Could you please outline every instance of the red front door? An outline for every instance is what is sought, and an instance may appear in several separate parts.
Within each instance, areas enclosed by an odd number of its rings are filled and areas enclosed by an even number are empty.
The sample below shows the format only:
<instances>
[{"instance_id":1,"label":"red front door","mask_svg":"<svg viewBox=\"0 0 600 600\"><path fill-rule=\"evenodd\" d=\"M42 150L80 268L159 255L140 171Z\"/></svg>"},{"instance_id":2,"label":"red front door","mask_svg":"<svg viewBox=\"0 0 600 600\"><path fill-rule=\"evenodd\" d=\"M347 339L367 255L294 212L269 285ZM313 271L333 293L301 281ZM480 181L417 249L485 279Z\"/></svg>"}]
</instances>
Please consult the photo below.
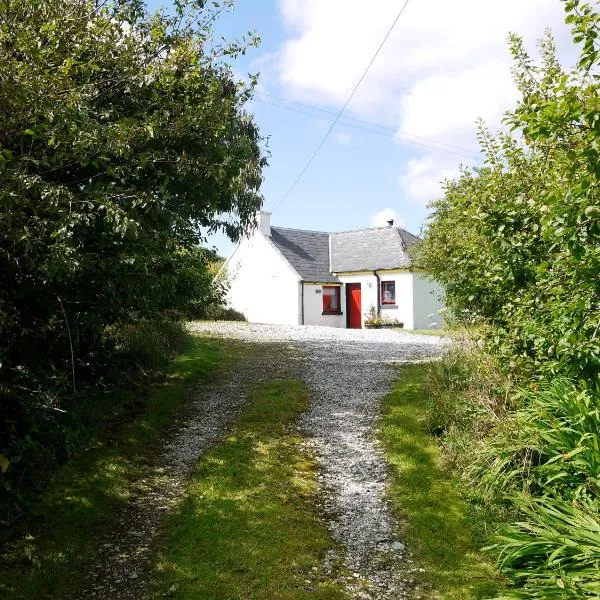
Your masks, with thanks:
<instances>
[{"instance_id":1,"label":"red front door","mask_svg":"<svg viewBox=\"0 0 600 600\"><path fill-rule=\"evenodd\" d=\"M348 324L349 328L361 328L362 326L361 292L361 283L354 283L352 284L348 284L347 293L348 291L349 317Z\"/></svg>"}]
</instances>

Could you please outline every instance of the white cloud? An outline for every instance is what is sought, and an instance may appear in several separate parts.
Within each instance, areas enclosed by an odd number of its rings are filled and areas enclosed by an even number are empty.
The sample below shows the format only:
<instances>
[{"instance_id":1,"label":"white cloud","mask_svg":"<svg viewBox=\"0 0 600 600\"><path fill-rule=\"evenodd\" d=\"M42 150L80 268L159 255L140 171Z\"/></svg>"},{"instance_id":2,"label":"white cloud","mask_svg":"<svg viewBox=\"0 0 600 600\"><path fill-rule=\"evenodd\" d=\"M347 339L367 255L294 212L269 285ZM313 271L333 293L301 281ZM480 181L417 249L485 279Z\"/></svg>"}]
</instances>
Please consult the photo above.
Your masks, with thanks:
<instances>
[{"instance_id":1,"label":"white cloud","mask_svg":"<svg viewBox=\"0 0 600 600\"><path fill-rule=\"evenodd\" d=\"M402 129L446 143L475 149L475 120L480 117L493 126L499 124L500 115L509 107L514 105L518 98L517 92L512 83L509 65L499 62L489 62L481 65L464 69L454 74L440 74L425 77L419 80L401 100Z\"/></svg>"},{"instance_id":2,"label":"white cloud","mask_svg":"<svg viewBox=\"0 0 600 600\"><path fill-rule=\"evenodd\" d=\"M409 4L361 87L350 108L356 112L377 115L381 106L393 107L399 97L425 77L443 74L455 76L463 70L493 62L510 63L506 40L509 31L521 32L530 42L542 36L545 26L552 26L564 33L562 4L557 0L506 0L494 3L489 0L422 0ZM346 98L377 48L399 8L398 0L374 0L366 11L363 0L280 0L280 9L292 33L277 55L280 80L292 92L309 100L315 100L315 93L322 100L338 105Z\"/></svg>"},{"instance_id":3,"label":"white cloud","mask_svg":"<svg viewBox=\"0 0 600 600\"><path fill-rule=\"evenodd\" d=\"M384 208L384 209L370 216L369 221L371 227L379 227L388 225L387 220L394 220L394 225L401 227L406 227L404 220L396 214L393 208Z\"/></svg>"},{"instance_id":4,"label":"white cloud","mask_svg":"<svg viewBox=\"0 0 600 600\"><path fill-rule=\"evenodd\" d=\"M531 49L549 25L555 32L559 49L566 46L572 53L568 30L564 24L563 4L557 0L453 0L413 0L408 6L348 108L347 113L398 129L397 142L407 143L406 133L422 137L410 139L425 145L437 145L432 140L468 150L445 148L463 154L458 156L411 146L411 153L419 157L407 164L398 181L409 199L423 203L430 198L450 169L476 152L475 121L482 117L492 129L498 128L503 113L514 105L517 96L510 75L512 63L507 44L508 32L522 34ZM307 102L339 108L347 97L383 38L400 7L398 0L375 0L368 5L361 0L280 0L280 10L290 35L272 59L276 77L288 96ZM573 57L562 55L563 60L571 63Z\"/></svg>"},{"instance_id":5,"label":"white cloud","mask_svg":"<svg viewBox=\"0 0 600 600\"><path fill-rule=\"evenodd\" d=\"M426 155L417 158L413 158L408 161L399 178L399 183L405 198L410 201L422 204L425 204L442 196L442 184L447 179L455 178L460 171L454 159L444 159L431 155Z\"/></svg>"}]
</instances>

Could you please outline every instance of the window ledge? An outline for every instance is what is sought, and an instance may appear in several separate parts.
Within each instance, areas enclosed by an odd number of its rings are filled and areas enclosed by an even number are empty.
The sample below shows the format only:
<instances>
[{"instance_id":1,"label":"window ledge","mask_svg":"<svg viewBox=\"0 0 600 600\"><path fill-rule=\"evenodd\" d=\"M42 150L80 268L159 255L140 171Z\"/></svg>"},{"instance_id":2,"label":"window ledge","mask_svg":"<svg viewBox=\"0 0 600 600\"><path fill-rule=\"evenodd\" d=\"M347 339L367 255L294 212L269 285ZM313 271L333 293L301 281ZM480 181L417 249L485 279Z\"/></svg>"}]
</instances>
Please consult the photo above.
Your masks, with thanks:
<instances>
[{"instance_id":1,"label":"window ledge","mask_svg":"<svg viewBox=\"0 0 600 600\"><path fill-rule=\"evenodd\" d=\"M383 309L398 309L398 305L396 304L382 304L381 307Z\"/></svg>"},{"instance_id":2,"label":"window ledge","mask_svg":"<svg viewBox=\"0 0 600 600\"><path fill-rule=\"evenodd\" d=\"M323 310L322 315L343 315L343 312L339 311L330 311L326 312L324 311Z\"/></svg>"}]
</instances>

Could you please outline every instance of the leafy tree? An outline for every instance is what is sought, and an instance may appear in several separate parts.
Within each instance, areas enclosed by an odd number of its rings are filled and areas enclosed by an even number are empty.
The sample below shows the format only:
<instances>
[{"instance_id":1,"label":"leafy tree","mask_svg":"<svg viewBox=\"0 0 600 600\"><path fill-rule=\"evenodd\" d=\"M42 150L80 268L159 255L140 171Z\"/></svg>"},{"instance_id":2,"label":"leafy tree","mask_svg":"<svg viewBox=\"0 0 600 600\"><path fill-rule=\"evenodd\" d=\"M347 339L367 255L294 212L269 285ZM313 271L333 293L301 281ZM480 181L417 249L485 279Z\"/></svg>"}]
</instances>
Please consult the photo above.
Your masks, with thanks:
<instances>
[{"instance_id":1,"label":"leafy tree","mask_svg":"<svg viewBox=\"0 0 600 600\"><path fill-rule=\"evenodd\" d=\"M522 378L563 374L595 380L600 368L600 106L598 91L598 34L600 18L595 5L577 0L564 1L574 41L582 45L581 57L573 71L565 72L559 64L550 32L540 43L542 62L536 66L524 49L521 37L510 35L515 80L522 96L516 108L505 117L512 132L492 135L480 125L480 140L485 159L482 168L464 169L457 180L447 182L445 197L434 203L421 258L434 276L447 286L447 302L459 317L490 325L486 340L508 369Z\"/></svg>"},{"instance_id":2,"label":"leafy tree","mask_svg":"<svg viewBox=\"0 0 600 600\"><path fill-rule=\"evenodd\" d=\"M39 423L67 404L66 384L75 392L77 378L95 374L107 350L106 339L110 327L188 308L211 295L209 265L211 257L197 247L204 232L222 229L234 239L251 224L262 201L259 190L264 159L259 131L244 107L253 89L235 81L228 63L258 40L254 37L229 44L214 44L211 27L223 7L206 8L203 0L176 0L172 13L162 11L149 15L140 0L0 0L0 390L4 423L0 427L0 453L15 456L7 444L39 429Z\"/></svg>"}]
</instances>

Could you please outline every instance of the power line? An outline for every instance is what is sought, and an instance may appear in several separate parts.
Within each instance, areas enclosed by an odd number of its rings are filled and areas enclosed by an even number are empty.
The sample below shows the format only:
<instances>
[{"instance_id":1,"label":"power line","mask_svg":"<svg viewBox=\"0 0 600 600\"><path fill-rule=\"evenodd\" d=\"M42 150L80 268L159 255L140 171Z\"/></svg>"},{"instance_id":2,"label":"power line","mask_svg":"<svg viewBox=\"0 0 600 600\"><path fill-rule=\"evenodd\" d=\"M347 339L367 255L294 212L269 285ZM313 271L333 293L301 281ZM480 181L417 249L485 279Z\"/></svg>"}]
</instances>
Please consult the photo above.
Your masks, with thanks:
<instances>
[{"instance_id":1,"label":"power line","mask_svg":"<svg viewBox=\"0 0 600 600\"><path fill-rule=\"evenodd\" d=\"M414 138L433 143L457 150L460 150L472 155L478 155L476 151L464 147L458 146L404 131L398 131L392 128L376 123L349 116L344 116L340 123L350 126L352 126L344 121L347 120L353 121L373 127L379 128L398 136L400 135ZM288 104L293 104L316 111L322 112L331 115L335 115L335 112L326 109L300 102L287 99L267 92L257 90L254 92ZM291 110L295 110L289 107L274 103L268 103L270 104ZM266 102L255 97L254 99L260 102ZM302 114L309 114L296 110ZM409 89L407 88L398 88L401 89Z\"/></svg>"},{"instance_id":2,"label":"power line","mask_svg":"<svg viewBox=\"0 0 600 600\"><path fill-rule=\"evenodd\" d=\"M400 139L402 142L460 156L464 158L475 159L479 158L475 151L450 145L443 142L419 136L411 136L444 146L448 146L448 148L437 146L406 138L412 135L404 132L397 132L391 128L358 119L352 119L360 123L364 123L372 126L365 127L341 120L338 122L342 125L385 137L389 139ZM265 100L255 97L254 100L258 102L329 122L334 121L325 116L305 111L278 103ZM315 110L319 110L327 114L333 115L336 113L307 105L301 105ZM379 127L382 131L371 128L372 127Z\"/></svg>"},{"instance_id":3,"label":"power line","mask_svg":"<svg viewBox=\"0 0 600 600\"><path fill-rule=\"evenodd\" d=\"M410 0L405 0L405 2L395 18L379 46L344 104L313 153L291 186L273 210L273 212L278 209L289 196L310 166L316 156L331 133L360 86L380 52L406 8Z\"/></svg>"}]
</instances>

